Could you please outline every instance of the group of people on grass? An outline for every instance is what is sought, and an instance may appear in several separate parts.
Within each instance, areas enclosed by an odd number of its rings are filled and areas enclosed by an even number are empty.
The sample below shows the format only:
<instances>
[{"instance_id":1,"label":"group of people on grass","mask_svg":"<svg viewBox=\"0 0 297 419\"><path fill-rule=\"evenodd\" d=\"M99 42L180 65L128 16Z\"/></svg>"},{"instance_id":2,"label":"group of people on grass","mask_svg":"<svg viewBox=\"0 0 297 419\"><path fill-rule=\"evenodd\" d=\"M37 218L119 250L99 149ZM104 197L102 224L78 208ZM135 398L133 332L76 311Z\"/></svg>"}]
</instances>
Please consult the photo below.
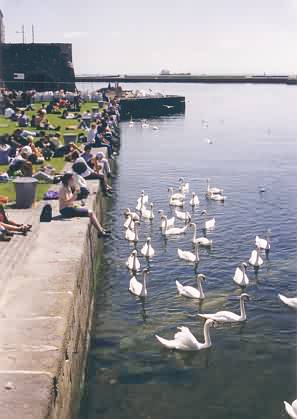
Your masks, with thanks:
<instances>
[{"instance_id":1,"label":"group of people on grass","mask_svg":"<svg viewBox=\"0 0 297 419\"><path fill-rule=\"evenodd\" d=\"M89 194L89 190L87 181L95 179L99 181L102 193L106 196L111 196L112 190L109 180L112 176L109 160L115 158L119 137L119 102L115 99L109 101L101 111L95 108L91 111L86 111L80 121L84 131L80 136L80 144L72 143L62 144L60 133L47 133L46 130L34 131L28 127L33 123L26 116L26 111L21 111L20 116L22 122L12 135L5 135L0 138L0 164L8 164L7 178L18 175L25 176L32 176L38 180L50 183L61 183L59 198L60 213L63 218L82 217L89 217L101 238L109 234L99 223L94 213L83 206L78 206L77 201L86 199ZM56 157L64 157L65 161L72 162L71 172L60 175L56 175L48 170L47 161ZM0 239L9 240L11 235L18 231L25 235L30 230L31 226L24 225L15 223L12 230L2 224L0 215ZM50 108L42 104L36 114L45 116L49 112L57 112L62 110L61 117L71 110L69 106L63 111L61 107L66 105L59 101ZM99 147L105 147L106 153L93 151ZM41 168L34 173L33 165L40 164ZM80 102L77 98L76 109L80 106ZM27 120L29 125L24 125Z\"/></svg>"}]
</instances>

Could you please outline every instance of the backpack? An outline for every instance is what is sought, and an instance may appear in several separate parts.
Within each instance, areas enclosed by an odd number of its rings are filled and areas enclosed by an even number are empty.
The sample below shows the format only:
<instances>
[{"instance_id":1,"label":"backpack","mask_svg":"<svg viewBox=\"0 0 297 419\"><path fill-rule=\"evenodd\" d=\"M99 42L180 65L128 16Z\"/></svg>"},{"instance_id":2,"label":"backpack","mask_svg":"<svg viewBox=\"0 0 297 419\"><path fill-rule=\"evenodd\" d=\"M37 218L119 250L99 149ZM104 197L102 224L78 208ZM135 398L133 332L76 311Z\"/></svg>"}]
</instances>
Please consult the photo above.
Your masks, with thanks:
<instances>
[{"instance_id":1,"label":"backpack","mask_svg":"<svg viewBox=\"0 0 297 419\"><path fill-rule=\"evenodd\" d=\"M50 190L45 193L44 194L43 199L46 200L55 200L59 199L59 194L58 192L53 190Z\"/></svg>"},{"instance_id":2,"label":"backpack","mask_svg":"<svg viewBox=\"0 0 297 419\"><path fill-rule=\"evenodd\" d=\"M46 204L43 208L40 217L40 222L50 222L52 219L52 206L50 204Z\"/></svg>"}]
</instances>

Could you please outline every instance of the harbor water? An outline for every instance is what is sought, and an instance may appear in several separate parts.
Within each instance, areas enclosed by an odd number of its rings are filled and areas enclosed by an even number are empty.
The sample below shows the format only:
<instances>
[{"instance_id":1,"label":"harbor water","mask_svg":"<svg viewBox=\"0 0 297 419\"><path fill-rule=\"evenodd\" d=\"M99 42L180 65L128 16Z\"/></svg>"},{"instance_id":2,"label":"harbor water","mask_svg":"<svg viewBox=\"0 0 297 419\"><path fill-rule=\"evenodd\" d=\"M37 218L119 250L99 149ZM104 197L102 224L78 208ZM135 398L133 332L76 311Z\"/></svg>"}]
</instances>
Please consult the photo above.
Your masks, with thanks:
<instances>
[{"instance_id":1,"label":"harbor water","mask_svg":"<svg viewBox=\"0 0 297 419\"><path fill-rule=\"evenodd\" d=\"M296 296L296 184L297 94L295 86L243 85L184 85L135 85L126 87L157 90L166 93L186 95L186 114L150 120L150 128L142 128L138 120L131 129L128 121L121 124L121 149L117 161L117 175L113 182L114 191L104 222L112 227L112 239L106 242L97 281L96 300L83 400L81 408L81 419L274 419L287 418L282 400L293 401L296 397L296 313L280 302L277 295ZM197 271L207 276L204 285L205 300L201 303L178 296L175 281L195 286L194 266L178 259L177 249L192 250L190 228L185 235L164 239L160 232L158 210L162 208L168 216L174 211L168 206L168 186L177 187L180 176L190 183L190 190L198 194L201 206L192 213L192 220L197 223L199 235L205 218L200 212L204 209L217 220L215 228L208 236L214 242L210 250L200 248L200 260ZM171 340L178 326L188 326L199 341L203 341L203 322L196 314L228 310L239 313L239 296L241 291L232 279L237 265L249 259L257 235L264 237L267 229L271 229L271 251L258 272L249 266L247 272L250 282L246 290L251 298L246 304L247 321L242 324L219 326L210 330L212 347L206 350L188 353L165 350L155 339L155 333ZM130 275L125 263L133 248L124 238L124 208L134 208L142 190L149 195L149 200L154 203L155 219L151 222L141 221L138 251L150 235L156 255L149 264L148 296L143 302L128 292ZM222 203L205 200L206 178L211 178L211 185L223 188L226 201ZM145 258L140 257L141 268L148 266Z\"/></svg>"}]
</instances>

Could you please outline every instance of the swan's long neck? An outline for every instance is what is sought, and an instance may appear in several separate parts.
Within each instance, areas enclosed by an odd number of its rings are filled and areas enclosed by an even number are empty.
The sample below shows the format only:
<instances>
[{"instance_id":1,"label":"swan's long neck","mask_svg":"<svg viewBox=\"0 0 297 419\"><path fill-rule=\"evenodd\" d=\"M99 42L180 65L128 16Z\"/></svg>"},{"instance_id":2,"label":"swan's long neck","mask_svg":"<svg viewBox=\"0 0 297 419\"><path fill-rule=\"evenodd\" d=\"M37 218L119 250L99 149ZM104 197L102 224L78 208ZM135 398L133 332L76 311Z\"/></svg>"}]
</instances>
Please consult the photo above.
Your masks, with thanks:
<instances>
[{"instance_id":1,"label":"swan's long neck","mask_svg":"<svg viewBox=\"0 0 297 419\"><path fill-rule=\"evenodd\" d=\"M206 322L204 325L204 334L205 346L209 347L210 345L211 347L210 331L210 324Z\"/></svg>"},{"instance_id":2,"label":"swan's long neck","mask_svg":"<svg viewBox=\"0 0 297 419\"><path fill-rule=\"evenodd\" d=\"M245 270L244 266L241 266L242 274L242 281L244 281L245 277Z\"/></svg>"},{"instance_id":3,"label":"swan's long neck","mask_svg":"<svg viewBox=\"0 0 297 419\"><path fill-rule=\"evenodd\" d=\"M165 224L165 228L163 229L167 230L168 224L167 220L167 216L164 216Z\"/></svg>"},{"instance_id":4,"label":"swan's long neck","mask_svg":"<svg viewBox=\"0 0 297 419\"><path fill-rule=\"evenodd\" d=\"M207 180L207 190L209 193L210 190L210 186L208 178Z\"/></svg>"},{"instance_id":5,"label":"swan's long neck","mask_svg":"<svg viewBox=\"0 0 297 419\"><path fill-rule=\"evenodd\" d=\"M153 206L151 206L150 217L151 218L153 218Z\"/></svg>"},{"instance_id":6,"label":"swan's long neck","mask_svg":"<svg viewBox=\"0 0 297 419\"><path fill-rule=\"evenodd\" d=\"M202 282L200 278L198 276L197 281L197 287L200 293L201 298L205 298L205 297L202 286Z\"/></svg>"},{"instance_id":7,"label":"swan's long neck","mask_svg":"<svg viewBox=\"0 0 297 419\"><path fill-rule=\"evenodd\" d=\"M199 247L197 243L195 246L195 252L196 262L200 261L199 260Z\"/></svg>"},{"instance_id":8,"label":"swan's long neck","mask_svg":"<svg viewBox=\"0 0 297 419\"><path fill-rule=\"evenodd\" d=\"M258 247L257 251L256 262L255 260L256 265L258 265L260 256L260 250Z\"/></svg>"},{"instance_id":9,"label":"swan's long neck","mask_svg":"<svg viewBox=\"0 0 297 419\"><path fill-rule=\"evenodd\" d=\"M137 256L135 252L133 255L133 270L136 270L136 264Z\"/></svg>"},{"instance_id":10,"label":"swan's long neck","mask_svg":"<svg viewBox=\"0 0 297 419\"><path fill-rule=\"evenodd\" d=\"M146 272L143 272L142 279L142 286L141 295L145 295L146 291L147 291L146 284L146 274L147 276Z\"/></svg>"},{"instance_id":11,"label":"swan's long neck","mask_svg":"<svg viewBox=\"0 0 297 419\"><path fill-rule=\"evenodd\" d=\"M130 222L128 228L132 230L132 228L133 218L131 214L129 214L130 220Z\"/></svg>"},{"instance_id":12,"label":"swan's long neck","mask_svg":"<svg viewBox=\"0 0 297 419\"><path fill-rule=\"evenodd\" d=\"M135 241L138 241L138 225L136 222L135 227Z\"/></svg>"},{"instance_id":13,"label":"swan's long neck","mask_svg":"<svg viewBox=\"0 0 297 419\"><path fill-rule=\"evenodd\" d=\"M197 228L196 224L193 224L194 229L193 238L192 240L195 242L196 240L196 232Z\"/></svg>"},{"instance_id":14,"label":"swan's long neck","mask_svg":"<svg viewBox=\"0 0 297 419\"><path fill-rule=\"evenodd\" d=\"M240 301L240 309L241 317L242 319L246 319L246 313L245 309L244 298L241 298Z\"/></svg>"}]
</instances>

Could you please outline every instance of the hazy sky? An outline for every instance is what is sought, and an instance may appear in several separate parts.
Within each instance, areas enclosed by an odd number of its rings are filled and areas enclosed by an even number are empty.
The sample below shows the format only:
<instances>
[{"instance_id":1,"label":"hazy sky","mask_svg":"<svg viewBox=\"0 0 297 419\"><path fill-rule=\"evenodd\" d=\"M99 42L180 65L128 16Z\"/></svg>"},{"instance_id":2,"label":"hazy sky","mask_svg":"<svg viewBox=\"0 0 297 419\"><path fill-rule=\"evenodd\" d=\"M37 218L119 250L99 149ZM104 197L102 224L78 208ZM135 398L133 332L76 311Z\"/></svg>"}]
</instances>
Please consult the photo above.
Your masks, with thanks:
<instances>
[{"instance_id":1,"label":"hazy sky","mask_svg":"<svg viewBox=\"0 0 297 419\"><path fill-rule=\"evenodd\" d=\"M111 74L160 72L164 68L173 72L216 73L226 72L233 73L297 73L297 0L120 0L0 0L0 6L5 16L6 42L21 42L21 35L15 32L21 30L21 25L25 24L26 38L27 42L31 42L31 25L34 24L36 42L73 42L73 60L76 73L100 73Z\"/></svg>"}]
</instances>

